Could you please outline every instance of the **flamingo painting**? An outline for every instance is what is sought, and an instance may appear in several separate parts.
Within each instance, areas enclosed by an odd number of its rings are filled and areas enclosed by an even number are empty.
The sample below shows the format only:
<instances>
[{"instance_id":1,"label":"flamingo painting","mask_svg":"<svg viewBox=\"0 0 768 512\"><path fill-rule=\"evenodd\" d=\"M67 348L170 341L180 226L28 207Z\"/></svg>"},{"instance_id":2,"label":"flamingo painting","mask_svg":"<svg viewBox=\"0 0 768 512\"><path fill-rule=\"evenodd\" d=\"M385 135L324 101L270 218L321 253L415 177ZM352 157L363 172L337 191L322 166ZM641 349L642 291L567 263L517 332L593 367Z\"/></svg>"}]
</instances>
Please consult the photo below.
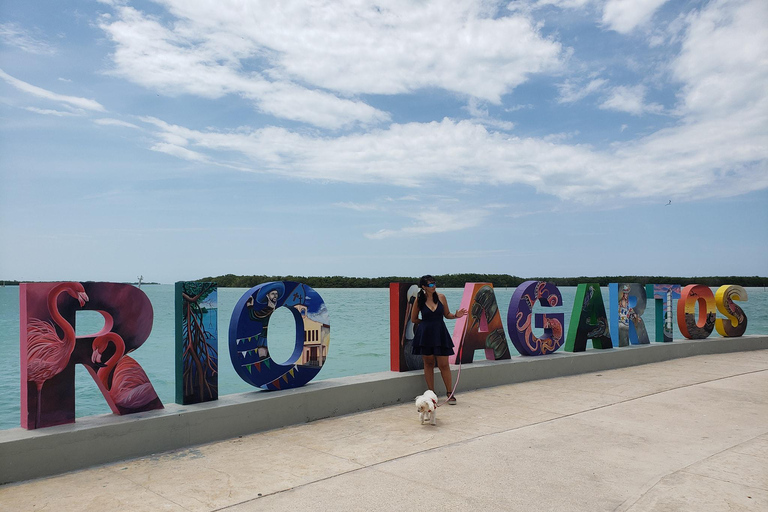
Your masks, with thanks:
<instances>
[{"instance_id":1,"label":"flamingo painting","mask_svg":"<svg viewBox=\"0 0 768 512\"><path fill-rule=\"evenodd\" d=\"M158 396L142 367L132 358L125 355L125 343L121 336L114 332L109 332L95 338L92 344L92 362L98 366L101 366L97 372L97 377L103 386L108 392L111 400L118 408L109 403L115 413L122 414L121 409L126 409L132 412L139 412L136 410L146 410L163 408ZM106 362L101 361L105 352L111 342L115 347L115 351ZM158 405L146 407L154 402L158 401Z\"/></svg>"},{"instance_id":2,"label":"flamingo painting","mask_svg":"<svg viewBox=\"0 0 768 512\"><path fill-rule=\"evenodd\" d=\"M75 282L67 282L55 286L48 294L47 305L50 316L63 333L63 337L59 337L57 330L53 323L34 318L29 319L27 326L27 381L35 383L37 389L36 418L35 428L40 427L42 390L45 382L63 371L67 366L75 346L76 340L75 331L72 325L64 319L58 310L57 302L59 295L66 293L78 301L82 308L89 299L82 284Z\"/></svg>"}]
</instances>

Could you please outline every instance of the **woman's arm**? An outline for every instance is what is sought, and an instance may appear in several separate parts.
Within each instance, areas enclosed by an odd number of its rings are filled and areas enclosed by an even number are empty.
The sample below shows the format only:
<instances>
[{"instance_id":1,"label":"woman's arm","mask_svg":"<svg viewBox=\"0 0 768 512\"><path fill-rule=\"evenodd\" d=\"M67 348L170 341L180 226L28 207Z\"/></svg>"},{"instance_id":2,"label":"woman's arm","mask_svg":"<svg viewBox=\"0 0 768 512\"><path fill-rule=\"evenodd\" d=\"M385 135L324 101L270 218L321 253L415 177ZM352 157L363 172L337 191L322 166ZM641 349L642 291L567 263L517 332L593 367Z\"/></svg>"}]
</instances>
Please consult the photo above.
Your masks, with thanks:
<instances>
[{"instance_id":1,"label":"woman's arm","mask_svg":"<svg viewBox=\"0 0 768 512\"><path fill-rule=\"evenodd\" d=\"M467 313L466 309L458 309L455 313L451 313L448 305L447 300L443 294L438 294L439 300L443 303L444 317L447 319L455 319L463 317Z\"/></svg>"}]
</instances>

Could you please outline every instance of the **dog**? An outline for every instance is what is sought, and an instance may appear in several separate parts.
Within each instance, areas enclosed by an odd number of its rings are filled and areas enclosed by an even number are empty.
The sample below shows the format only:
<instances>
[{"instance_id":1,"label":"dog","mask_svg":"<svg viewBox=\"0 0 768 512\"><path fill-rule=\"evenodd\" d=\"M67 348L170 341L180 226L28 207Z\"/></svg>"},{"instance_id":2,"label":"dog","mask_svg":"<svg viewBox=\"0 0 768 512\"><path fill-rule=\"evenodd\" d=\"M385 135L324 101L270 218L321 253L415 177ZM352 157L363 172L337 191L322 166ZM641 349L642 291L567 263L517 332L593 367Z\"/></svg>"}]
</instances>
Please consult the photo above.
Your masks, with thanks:
<instances>
[{"instance_id":1,"label":"dog","mask_svg":"<svg viewBox=\"0 0 768 512\"><path fill-rule=\"evenodd\" d=\"M436 425L437 396L433 391L427 390L420 396L416 397L415 402L417 410L419 414L420 421L422 425L427 421L429 421L431 425Z\"/></svg>"}]
</instances>

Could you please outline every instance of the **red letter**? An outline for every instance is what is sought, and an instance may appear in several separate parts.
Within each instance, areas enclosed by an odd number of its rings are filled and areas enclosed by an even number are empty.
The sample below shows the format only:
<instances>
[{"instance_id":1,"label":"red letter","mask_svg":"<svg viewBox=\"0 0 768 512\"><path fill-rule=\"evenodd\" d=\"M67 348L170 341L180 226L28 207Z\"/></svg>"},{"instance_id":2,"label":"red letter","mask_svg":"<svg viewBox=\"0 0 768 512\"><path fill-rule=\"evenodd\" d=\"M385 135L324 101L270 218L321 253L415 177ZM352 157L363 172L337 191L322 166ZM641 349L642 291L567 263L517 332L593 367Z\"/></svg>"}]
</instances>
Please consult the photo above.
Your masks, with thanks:
<instances>
[{"instance_id":1,"label":"red letter","mask_svg":"<svg viewBox=\"0 0 768 512\"><path fill-rule=\"evenodd\" d=\"M140 366L131 358L123 355L142 345L151 331L153 315L151 303L142 290L126 284L95 282L66 282L62 283L24 283L20 284L21 404L21 427L31 429L75 422L75 364L83 364L94 378L114 412L119 414L161 408L162 404ZM75 337L75 318L77 309L98 311L105 318L105 326L100 332L89 336Z\"/></svg>"}]
</instances>

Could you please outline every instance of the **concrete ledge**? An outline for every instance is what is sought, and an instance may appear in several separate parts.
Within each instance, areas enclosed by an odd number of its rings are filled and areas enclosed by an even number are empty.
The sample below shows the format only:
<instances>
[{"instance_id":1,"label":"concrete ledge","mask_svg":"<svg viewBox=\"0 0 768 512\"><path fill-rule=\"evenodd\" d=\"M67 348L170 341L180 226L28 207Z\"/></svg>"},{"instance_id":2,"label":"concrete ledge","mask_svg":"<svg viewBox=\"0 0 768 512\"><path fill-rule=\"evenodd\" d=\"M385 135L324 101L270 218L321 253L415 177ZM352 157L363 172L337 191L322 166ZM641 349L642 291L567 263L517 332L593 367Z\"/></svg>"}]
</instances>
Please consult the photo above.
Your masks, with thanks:
<instances>
[{"instance_id":1,"label":"concrete ledge","mask_svg":"<svg viewBox=\"0 0 768 512\"><path fill-rule=\"evenodd\" d=\"M422 371L402 373L386 372L312 382L302 388L272 392L259 391L222 396L218 401L190 406L167 404L165 409L126 416L105 415L82 418L74 424L29 431L20 428L0 431L0 484L48 476L101 464L212 442L319 419L347 414L410 401L425 389ZM459 389L466 390L607 370L699 355L768 349L768 336L746 336L738 338L713 337L708 339L573 353L560 352L542 357L518 357L505 361L483 361L463 366Z\"/></svg>"}]
</instances>

